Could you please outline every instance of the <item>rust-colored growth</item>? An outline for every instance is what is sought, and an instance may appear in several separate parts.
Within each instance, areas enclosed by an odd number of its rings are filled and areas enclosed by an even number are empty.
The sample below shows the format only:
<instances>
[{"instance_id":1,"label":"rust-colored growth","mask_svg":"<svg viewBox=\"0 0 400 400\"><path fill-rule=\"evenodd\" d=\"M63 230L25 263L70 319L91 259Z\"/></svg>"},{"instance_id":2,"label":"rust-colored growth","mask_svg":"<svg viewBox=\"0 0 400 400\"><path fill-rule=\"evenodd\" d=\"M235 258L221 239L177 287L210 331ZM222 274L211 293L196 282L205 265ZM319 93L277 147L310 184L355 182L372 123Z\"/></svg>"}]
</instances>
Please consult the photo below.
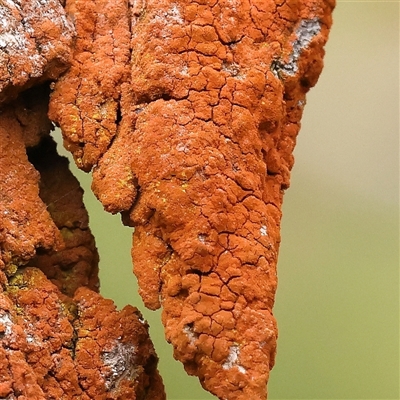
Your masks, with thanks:
<instances>
[{"instance_id":1,"label":"rust-colored growth","mask_svg":"<svg viewBox=\"0 0 400 400\"><path fill-rule=\"evenodd\" d=\"M2 108L0 118L0 216L0 397L39 400L58 398L63 399L123 399L130 398L153 400L165 399L162 382L157 370L157 358L148 335L148 328L137 309L128 306L118 313L112 301L104 299L94 291L98 290L98 257L93 238L88 227L88 216L82 202L83 191L68 169L68 161L56 153L55 144L45 131L35 132L35 121L45 121L46 113L40 115L40 109L28 109L27 97L37 92L43 94L41 88L22 93L15 104ZM22 120L30 121L29 128L24 127ZM26 143L31 143L35 147L25 148ZM24 110L24 119L19 111Z\"/></svg>"},{"instance_id":2,"label":"rust-colored growth","mask_svg":"<svg viewBox=\"0 0 400 400\"><path fill-rule=\"evenodd\" d=\"M58 250L62 248L62 240L59 231L48 213L47 208L39 196L39 183L40 177L38 172L28 160L26 152L24 135L26 131L24 124L20 122L12 105L1 108L0 121L0 191L1 195L0 208L1 221L0 232L0 271L22 265L30 260L36 253L36 249L40 248L43 251ZM30 135L30 137L41 137L40 133ZM42 118L37 115L38 120Z\"/></svg>"},{"instance_id":3,"label":"rust-colored growth","mask_svg":"<svg viewBox=\"0 0 400 400\"><path fill-rule=\"evenodd\" d=\"M18 2L7 1L0 4L0 61L0 118L0 398L41 400L50 399L113 399L164 400L165 396L161 379L157 370L157 357L148 335L148 327L137 309L129 306L118 312L112 301L103 299L98 293L98 256L93 237L88 227L88 216L82 201L83 190L68 168L68 160L57 155L55 143L49 136L52 125L47 116L49 86L47 80L56 78L68 66L73 28L58 0L41 2L23 0Z\"/></svg>"},{"instance_id":4,"label":"rust-colored growth","mask_svg":"<svg viewBox=\"0 0 400 400\"><path fill-rule=\"evenodd\" d=\"M71 47L74 30L73 25L66 15L60 0L52 0L40 1L28 0L12 1L0 2L0 103L15 98L22 90L49 79L55 79L68 67L68 63L71 53Z\"/></svg>"},{"instance_id":5,"label":"rust-colored growth","mask_svg":"<svg viewBox=\"0 0 400 400\"><path fill-rule=\"evenodd\" d=\"M64 144L73 154L77 165L84 170L90 170L98 161L101 155L106 151L115 135L120 111L121 87L129 83L129 62L130 58L129 43L130 38L129 21L127 11L127 1L119 0L114 1L104 0L94 1L67 1L66 10L74 18L76 27L77 37L73 52L72 64L67 74L60 78L57 91L52 96L53 107L52 118L57 121L64 128Z\"/></svg>"},{"instance_id":6,"label":"rust-colored growth","mask_svg":"<svg viewBox=\"0 0 400 400\"><path fill-rule=\"evenodd\" d=\"M76 293L74 299L77 303L79 319L74 322L78 338L75 349L76 353L75 361L77 366L76 370L81 378L81 385L87 392L90 398L101 398L107 393L107 399L126 399L165 400L163 384L156 368L158 360L148 334L148 327L140 313L135 307L127 306L118 313L112 301L104 299L85 288L81 288Z\"/></svg>"},{"instance_id":7,"label":"rust-colored growth","mask_svg":"<svg viewBox=\"0 0 400 400\"><path fill-rule=\"evenodd\" d=\"M73 300L62 295L38 268L21 268L9 281L0 295L0 398L12 398L37 400L58 399L72 400L107 399L113 400L132 399L160 400L165 399L161 380L156 369L157 358L148 336L147 327L137 309L129 306L118 312L112 301L103 299L100 295L84 287L78 289Z\"/></svg>"},{"instance_id":8,"label":"rust-colored growth","mask_svg":"<svg viewBox=\"0 0 400 400\"><path fill-rule=\"evenodd\" d=\"M92 1L89 9L85 0L68 0L65 7L75 18L77 31L86 33L77 37L72 68L56 85L50 105L50 116L61 126L67 143L79 165L87 170L93 167L93 189L107 211L123 213L125 223L135 227L132 253L135 272L145 304L152 310L162 306L166 337L173 344L175 357L183 362L188 373L197 375L204 387L222 399L265 399L269 371L274 365L277 331L272 311L276 287L276 266L280 237L280 222L283 191L288 188L294 148L307 91L316 83L322 68L323 50L329 31L334 0L290 0L283 2L256 0L170 1L166 0L129 2L100 0ZM106 77L110 67L112 63L110 78L113 83L124 82L117 88L92 81L92 77ZM121 21L116 26L110 4L115 4ZM112 114L95 112L112 102ZM129 81L125 81L127 53L130 70ZM110 118L113 123L104 140L104 126L109 126ZM122 55L120 69L116 69L117 55ZM68 120L70 107L74 107L73 121ZM111 54L101 62L91 62L103 58L105 50ZM110 15L105 27L103 10ZM108 51L112 35L114 52Z\"/></svg>"},{"instance_id":9,"label":"rust-colored growth","mask_svg":"<svg viewBox=\"0 0 400 400\"><path fill-rule=\"evenodd\" d=\"M83 204L83 192L78 182L68 169L68 160L57 154L55 144L48 135L51 125L47 117L48 90L43 87L35 87L21 94L16 101L2 108L0 118L0 191L1 195L0 208L1 221L0 230L0 270L11 276L19 266L29 263L41 268L66 295L71 296L79 286L87 286L94 290L98 289L98 257L93 237L88 227L88 216Z\"/></svg>"},{"instance_id":10,"label":"rust-colored growth","mask_svg":"<svg viewBox=\"0 0 400 400\"><path fill-rule=\"evenodd\" d=\"M72 297L78 287L85 286L97 291L99 287L98 272L98 255L94 240L88 225L88 215L83 203L83 192L78 181L69 170L67 159L58 155L56 151L56 145L50 137L43 139L39 145L29 151L29 159L33 164L40 174L40 196L47 206L47 210L60 232L64 244L63 248L57 251L40 252L28 263L41 269L52 282L66 295Z\"/></svg>"}]
</instances>

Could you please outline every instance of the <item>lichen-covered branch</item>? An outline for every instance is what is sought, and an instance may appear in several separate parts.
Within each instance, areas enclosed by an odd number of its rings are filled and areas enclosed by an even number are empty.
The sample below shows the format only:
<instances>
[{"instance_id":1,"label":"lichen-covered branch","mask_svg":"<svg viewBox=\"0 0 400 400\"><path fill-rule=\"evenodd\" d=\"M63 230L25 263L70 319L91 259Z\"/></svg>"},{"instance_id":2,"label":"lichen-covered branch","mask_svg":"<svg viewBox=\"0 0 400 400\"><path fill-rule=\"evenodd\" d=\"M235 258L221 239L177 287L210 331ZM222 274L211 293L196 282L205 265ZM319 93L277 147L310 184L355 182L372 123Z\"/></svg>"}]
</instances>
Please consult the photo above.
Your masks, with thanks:
<instances>
[{"instance_id":1,"label":"lichen-covered branch","mask_svg":"<svg viewBox=\"0 0 400 400\"><path fill-rule=\"evenodd\" d=\"M280 223L283 191L288 188L295 144L307 91L316 83L322 68L323 50L329 31L334 0L269 0L155 1L66 0L66 11L74 16L77 35L71 69L56 83L50 104L50 116L63 130L64 138L78 165L85 170L93 169L93 190L108 212L122 212L125 223L135 227L132 253L135 272L145 304L152 310L162 306L166 338L173 344L175 357L182 361L188 373L197 375L204 387L222 399L265 399L268 377L275 360L277 329L272 310L276 288L276 267L280 238Z\"/></svg>"},{"instance_id":2,"label":"lichen-covered branch","mask_svg":"<svg viewBox=\"0 0 400 400\"><path fill-rule=\"evenodd\" d=\"M34 85L49 79L55 79L68 67L74 30L73 24L67 17L60 0L21 0L17 1L7 0L1 0L0 6L0 103L7 101L16 97L19 92Z\"/></svg>"},{"instance_id":3,"label":"lichen-covered branch","mask_svg":"<svg viewBox=\"0 0 400 400\"><path fill-rule=\"evenodd\" d=\"M78 182L68 169L68 160L57 155L55 142L48 135L53 126L47 116L50 87L48 80L57 78L68 66L74 28L59 1L28 1L0 2L0 55L5 61L0 63L0 174L0 398L12 400L79 399L115 399L161 400L165 398L162 381L157 370L157 357L148 334L148 326L137 309L129 306L118 312L112 301L103 299L98 292L98 255L93 237L88 226L88 216L83 204L83 192Z\"/></svg>"},{"instance_id":4,"label":"lichen-covered branch","mask_svg":"<svg viewBox=\"0 0 400 400\"><path fill-rule=\"evenodd\" d=\"M5 290L0 295L0 398L41 400L56 399L163 399L163 386L156 369L157 358L148 336L147 328L138 310L129 306L118 312L112 301L103 299L100 295L84 287L77 290L74 299L66 299L38 268L22 268L10 278Z\"/></svg>"},{"instance_id":5,"label":"lichen-covered branch","mask_svg":"<svg viewBox=\"0 0 400 400\"><path fill-rule=\"evenodd\" d=\"M1 284L0 293L0 397L10 399L88 399L92 398L117 399L129 398L146 399L165 399L161 378L156 370L157 358L148 335L147 326L137 309L128 306L118 313L112 302L95 293L98 289L97 265L98 257L93 238L88 227L88 217L82 202L82 191L77 181L69 171L67 160L57 155L54 142L47 136L26 153L23 130L11 109L2 109L0 117L1 150L0 155L1 187L0 216Z\"/></svg>"}]
</instances>

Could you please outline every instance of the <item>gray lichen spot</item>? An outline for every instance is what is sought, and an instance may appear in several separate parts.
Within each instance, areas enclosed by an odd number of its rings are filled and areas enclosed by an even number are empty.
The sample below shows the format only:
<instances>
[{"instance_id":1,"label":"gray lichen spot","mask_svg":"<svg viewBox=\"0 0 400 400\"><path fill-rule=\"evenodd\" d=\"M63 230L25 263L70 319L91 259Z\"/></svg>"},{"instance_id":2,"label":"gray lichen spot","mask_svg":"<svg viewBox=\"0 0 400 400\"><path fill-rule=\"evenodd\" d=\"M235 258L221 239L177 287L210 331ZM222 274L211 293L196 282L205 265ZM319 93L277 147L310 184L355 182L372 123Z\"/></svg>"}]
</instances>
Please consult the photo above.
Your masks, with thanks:
<instances>
[{"instance_id":1,"label":"gray lichen spot","mask_svg":"<svg viewBox=\"0 0 400 400\"><path fill-rule=\"evenodd\" d=\"M298 61L300 57L302 50L307 47L316 35L318 35L321 29L321 25L318 19L314 18L315 19L303 20L300 23L300 24L296 30L296 39L292 45L292 51L289 57L289 61L287 63L283 63L279 60L274 60L271 66L271 69L275 75L275 76L279 77L279 74L282 73L290 76L294 76L298 70Z\"/></svg>"},{"instance_id":2,"label":"gray lichen spot","mask_svg":"<svg viewBox=\"0 0 400 400\"><path fill-rule=\"evenodd\" d=\"M4 314L0 315L0 323L4 328L3 327L3 332L0 333L0 335L7 336L11 335L13 323L10 317L9 313L2 313Z\"/></svg>"},{"instance_id":3,"label":"gray lichen spot","mask_svg":"<svg viewBox=\"0 0 400 400\"><path fill-rule=\"evenodd\" d=\"M260 229L260 232L261 236L266 236L267 234L267 227L266 225L262 225Z\"/></svg>"},{"instance_id":4,"label":"gray lichen spot","mask_svg":"<svg viewBox=\"0 0 400 400\"><path fill-rule=\"evenodd\" d=\"M104 376L106 389L109 390L116 388L122 379L127 379L134 380L137 374L136 365L135 345L130 344L117 341L114 347L109 351L104 351L102 354L102 358L104 365L110 368L110 372Z\"/></svg>"},{"instance_id":5,"label":"gray lichen spot","mask_svg":"<svg viewBox=\"0 0 400 400\"><path fill-rule=\"evenodd\" d=\"M229 354L226 360L222 366L225 370L237 367L239 371L243 374L246 373L246 369L242 366L240 365L239 360L240 350L238 345L232 345L229 350Z\"/></svg>"},{"instance_id":6,"label":"gray lichen spot","mask_svg":"<svg viewBox=\"0 0 400 400\"><path fill-rule=\"evenodd\" d=\"M189 325L185 325L183 329L184 334L185 333L189 340L190 344L194 344L197 338L196 334L193 332L193 328Z\"/></svg>"}]
</instances>

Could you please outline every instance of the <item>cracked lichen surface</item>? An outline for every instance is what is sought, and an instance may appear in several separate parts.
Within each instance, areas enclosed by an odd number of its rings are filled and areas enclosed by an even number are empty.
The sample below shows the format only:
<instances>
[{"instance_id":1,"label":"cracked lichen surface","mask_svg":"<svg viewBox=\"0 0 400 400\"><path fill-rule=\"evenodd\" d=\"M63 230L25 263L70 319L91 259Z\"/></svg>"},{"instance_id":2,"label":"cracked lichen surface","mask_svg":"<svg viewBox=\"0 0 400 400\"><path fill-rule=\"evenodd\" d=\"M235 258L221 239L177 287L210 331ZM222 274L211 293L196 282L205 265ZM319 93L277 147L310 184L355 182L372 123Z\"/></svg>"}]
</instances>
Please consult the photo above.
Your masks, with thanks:
<instances>
[{"instance_id":1,"label":"cracked lichen surface","mask_svg":"<svg viewBox=\"0 0 400 400\"><path fill-rule=\"evenodd\" d=\"M148 335L148 328L137 309L128 306L119 312L111 300L105 300L98 293L98 257L93 238L88 227L88 216L82 201L83 192L78 182L69 171L67 159L58 155L53 141L48 136L37 140L32 148L26 149L25 145L39 136L32 123L25 130L21 120L35 120L34 115L22 117L18 110L20 104L28 104L20 97L18 102L2 109L0 113L0 342L0 398L24 400L66 399L119 399L130 398L160 400L165 398L161 379L156 368L157 358ZM35 117L42 121L43 116L40 111Z\"/></svg>"},{"instance_id":2,"label":"cracked lichen surface","mask_svg":"<svg viewBox=\"0 0 400 400\"><path fill-rule=\"evenodd\" d=\"M0 296L0 398L41 400L50 399L86 399L164 399L162 383L156 369L157 358L147 332L148 326L140 322L141 316L137 309L129 306L118 312L112 301L103 299L100 295L83 286L77 290L73 299L63 296L38 268L21 268L9 280Z\"/></svg>"},{"instance_id":3,"label":"cracked lichen surface","mask_svg":"<svg viewBox=\"0 0 400 400\"><path fill-rule=\"evenodd\" d=\"M0 224L0 398L24 400L65 399L119 399L130 398L160 400L165 398L162 382L157 370L157 357L148 335L148 327L137 309L129 306L118 312L112 301L103 299L98 293L98 257L93 238L88 227L88 216L82 201L82 190L68 168L68 160L56 154L55 143L48 137L43 138L33 148L26 150L24 140L29 142L13 108L6 107L0 115L0 160L1 173Z\"/></svg>"},{"instance_id":4,"label":"cracked lichen surface","mask_svg":"<svg viewBox=\"0 0 400 400\"><path fill-rule=\"evenodd\" d=\"M165 396L162 381L157 370L157 357L148 334L148 326L137 309L128 306L118 312L112 301L102 298L98 293L98 256L94 240L88 225L88 215L83 203L83 191L68 167L68 159L58 156L55 143L48 135L53 126L47 116L50 89L48 79L55 79L66 69L71 51L71 36L74 29L60 2L53 0L7 1L0 2L0 62L0 121L0 398L12 400L79 399L113 399L164 400Z\"/></svg>"},{"instance_id":5,"label":"cracked lichen surface","mask_svg":"<svg viewBox=\"0 0 400 400\"><path fill-rule=\"evenodd\" d=\"M174 346L174 356L183 363L187 372L198 376L203 386L222 399L264 399L270 369L274 366L277 330L272 310L276 288L276 265L280 239L280 222L283 191L288 188L294 148L307 91L316 83L322 68L323 49L331 23L334 0L272 1L259 0L161 1L112 2L104 0L91 2L68 0L65 9L74 16L78 34L71 68L56 85L50 105L50 115L62 128L65 142L81 168L93 171L93 190L108 212L123 214L124 224L134 226L132 257L141 295L147 307L154 309L162 306L166 338ZM111 3L120 13L116 22ZM102 10L106 10L110 17L104 21Z\"/></svg>"},{"instance_id":6,"label":"cracked lichen surface","mask_svg":"<svg viewBox=\"0 0 400 400\"><path fill-rule=\"evenodd\" d=\"M71 52L70 48L74 34L74 28L72 22L67 18L60 0L22 0L18 1L2 0L0 5L0 103L15 98L18 93L30 86L50 79L54 79L67 68Z\"/></svg>"}]
</instances>

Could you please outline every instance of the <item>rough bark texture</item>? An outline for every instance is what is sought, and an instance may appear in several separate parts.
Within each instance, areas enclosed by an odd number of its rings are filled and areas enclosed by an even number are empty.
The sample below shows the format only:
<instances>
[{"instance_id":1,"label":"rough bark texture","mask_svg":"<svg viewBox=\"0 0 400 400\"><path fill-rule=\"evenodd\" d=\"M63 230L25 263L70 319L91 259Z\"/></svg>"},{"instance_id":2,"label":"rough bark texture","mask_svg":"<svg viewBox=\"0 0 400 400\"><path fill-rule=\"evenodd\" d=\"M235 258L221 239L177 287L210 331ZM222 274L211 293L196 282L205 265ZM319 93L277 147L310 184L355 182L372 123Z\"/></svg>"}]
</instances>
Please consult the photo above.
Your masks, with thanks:
<instances>
[{"instance_id":1,"label":"rough bark texture","mask_svg":"<svg viewBox=\"0 0 400 400\"><path fill-rule=\"evenodd\" d=\"M280 237L281 208L283 191L288 188L294 148L307 91L316 83L322 68L323 47L327 40L334 0L269 0L156 1L66 0L66 10L74 16L78 34L71 69L57 82L50 104L50 117L61 126L67 146L72 152L78 165L85 170L93 169L93 190L108 212L122 212L125 223L135 227L132 252L134 268L145 305L153 310L162 306L166 337L173 345L175 358L183 362L187 373L198 376L203 386L222 399L265 399L268 378L275 359L277 330L272 311L276 287L276 266Z\"/></svg>"},{"instance_id":2,"label":"rough bark texture","mask_svg":"<svg viewBox=\"0 0 400 400\"><path fill-rule=\"evenodd\" d=\"M0 1L0 169L0 399L33 399L117 399L160 400L165 399L162 381L157 370L157 357L148 334L148 327L137 309L129 306L118 312L112 301L103 299L98 293L98 256L94 240L88 226L88 216L82 201L83 192L78 182L68 169L68 160L57 155L55 142L49 136L52 125L47 115L50 88L48 80L57 78L68 66L74 29L59 1L32 1Z\"/></svg>"}]
</instances>

